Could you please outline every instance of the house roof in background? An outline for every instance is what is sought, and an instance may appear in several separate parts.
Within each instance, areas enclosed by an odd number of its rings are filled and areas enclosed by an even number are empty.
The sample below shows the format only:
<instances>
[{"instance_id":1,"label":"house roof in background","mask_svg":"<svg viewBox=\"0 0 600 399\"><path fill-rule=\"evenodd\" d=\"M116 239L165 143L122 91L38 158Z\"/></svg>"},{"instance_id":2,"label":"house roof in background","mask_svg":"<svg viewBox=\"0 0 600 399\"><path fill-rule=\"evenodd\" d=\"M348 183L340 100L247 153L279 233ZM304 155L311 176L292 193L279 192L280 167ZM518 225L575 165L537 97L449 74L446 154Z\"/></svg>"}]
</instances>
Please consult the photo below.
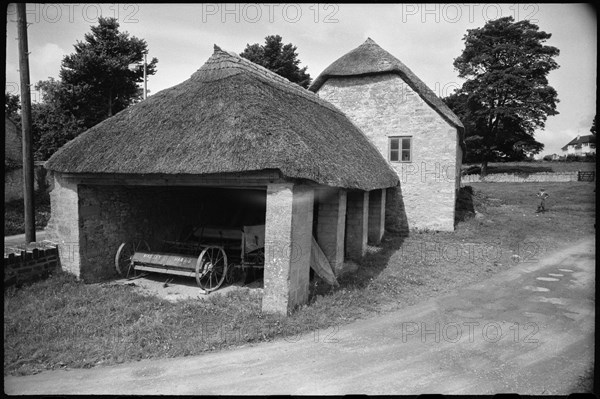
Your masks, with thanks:
<instances>
[{"instance_id":1,"label":"house roof in background","mask_svg":"<svg viewBox=\"0 0 600 399\"><path fill-rule=\"evenodd\" d=\"M581 144L588 143L595 143L596 141L596 136L592 134L588 135L582 136L577 136L561 149L563 150L567 150L568 146L574 145L577 148L581 148Z\"/></svg>"}]
</instances>

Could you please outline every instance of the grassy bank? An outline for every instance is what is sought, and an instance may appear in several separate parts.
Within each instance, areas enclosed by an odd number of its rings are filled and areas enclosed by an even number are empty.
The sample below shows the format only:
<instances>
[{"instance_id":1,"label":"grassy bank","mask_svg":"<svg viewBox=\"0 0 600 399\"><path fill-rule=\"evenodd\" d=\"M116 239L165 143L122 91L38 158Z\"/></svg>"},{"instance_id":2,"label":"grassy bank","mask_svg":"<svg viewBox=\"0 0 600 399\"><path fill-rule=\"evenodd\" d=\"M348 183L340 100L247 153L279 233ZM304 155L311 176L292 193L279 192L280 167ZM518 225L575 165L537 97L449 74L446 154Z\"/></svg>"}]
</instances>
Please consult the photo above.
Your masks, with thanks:
<instances>
[{"instance_id":1,"label":"grassy bank","mask_svg":"<svg viewBox=\"0 0 600 399\"><path fill-rule=\"evenodd\" d=\"M327 328L319 339L334 339L336 330L352 320L398 309L483 279L522 262L535 262L549 252L595 234L595 183L543 183L550 197L547 201L548 213L535 214L537 184L479 183L472 185L472 192L463 189L457 229L454 233L412 232L408 237L387 236L381 246L371 248L357 273L341 279L339 288L334 289L322 283L311 283L310 303L286 318L261 313L261 294L247 289L225 295L211 294L207 300L188 300L172 303L161 299L135 294L133 287L104 284L83 284L67 274L59 273L44 281L21 287L5 290L4 333L4 374L32 374L46 369L90 367L140 359L194 355L227 347L245 345L284 336L293 341L298 333Z\"/></svg>"}]
</instances>

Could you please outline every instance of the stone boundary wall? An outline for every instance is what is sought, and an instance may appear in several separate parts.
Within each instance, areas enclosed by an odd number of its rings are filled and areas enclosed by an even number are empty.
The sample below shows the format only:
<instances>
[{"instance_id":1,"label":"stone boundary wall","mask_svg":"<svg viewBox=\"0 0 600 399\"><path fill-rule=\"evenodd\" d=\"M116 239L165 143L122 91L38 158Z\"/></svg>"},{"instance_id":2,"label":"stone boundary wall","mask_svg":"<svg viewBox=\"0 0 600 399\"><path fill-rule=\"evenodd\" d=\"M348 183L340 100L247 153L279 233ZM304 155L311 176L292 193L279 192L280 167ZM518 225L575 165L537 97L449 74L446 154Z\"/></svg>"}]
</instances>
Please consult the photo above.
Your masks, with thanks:
<instances>
[{"instance_id":1,"label":"stone boundary wall","mask_svg":"<svg viewBox=\"0 0 600 399\"><path fill-rule=\"evenodd\" d=\"M519 183L542 182L565 182L578 181L578 171L573 172L564 172L560 173L548 172L528 174L529 175L521 174L509 174L505 173L499 174L489 174L482 180L479 174L467 175L463 175L461 178L461 184L485 182L506 182Z\"/></svg>"},{"instance_id":2,"label":"stone boundary wall","mask_svg":"<svg viewBox=\"0 0 600 399\"><path fill-rule=\"evenodd\" d=\"M28 281L37 280L42 278L52 271L59 268L60 263L59 258L58 249L56 245L48 241L44 241L39 243L34 243L12 247L5 247L4 252L4 287Z\"/></svg>"},{"instance_id":3,"label":"stone boundary wall","mask_svg":"<svg viewBox=\"0 0 600 399\"><path fill-rule=\"evenodd\" d=\"M4 199L5 203L23 198L23 172L21 167L9 171L5 171L4 176L5 176L4 185L5 190Z\"/></svg>"},{"instance_id":4,"label":"stone boundary wall","mask_svg":"<svg viewBox=\"0 0 600 399\"><path fill-rule=\"evenodd\" d=\"M4 184L5 190L5 203L15 200L23 199L23 167L18 167L4 172L5 180ZM46 190L50 191L53 187L54 181L53 179L44 167L44 162L36 162L34 166L34 190L36 191L40 189L40 185Z\"/></svg>"}]
</instances>

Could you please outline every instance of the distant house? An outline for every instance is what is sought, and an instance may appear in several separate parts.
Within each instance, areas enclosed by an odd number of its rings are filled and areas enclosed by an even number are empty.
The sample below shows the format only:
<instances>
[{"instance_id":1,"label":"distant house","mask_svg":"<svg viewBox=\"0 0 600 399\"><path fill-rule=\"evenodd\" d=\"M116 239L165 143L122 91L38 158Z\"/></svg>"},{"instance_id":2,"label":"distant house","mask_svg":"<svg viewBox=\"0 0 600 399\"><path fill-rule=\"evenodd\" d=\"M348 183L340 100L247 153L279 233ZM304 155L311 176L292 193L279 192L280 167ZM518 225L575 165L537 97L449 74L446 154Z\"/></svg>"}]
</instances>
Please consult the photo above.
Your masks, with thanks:
<instances>
[{"instance_id":1,"label":"distant house","mask_svg":"<svg viewBox=\"0 0 600 399\"><path fill-rule=\"evenodd\" d=\"M568 144L561 148L564 155L577 155L596 154L596 139L595 135L589 134L591 135L581 136L579 135L569 142Z\"/></svg>"},{"instance_id":2,"label":"distant house","mask_svg":"<svg viewBox=\"0 0 600 399\"><path fill-rule=\"evenodd\" d=\"M462 156L464 152L463 133L464 127L459 119L427 85L416 76L408 67L369 38L363 44L336 60L317 77L309 89L339 108L362 130L397 173L401 182L401 189L388 190L388 214L394 213L392 207L401 208L400 215L404 214L409 228L453 231L456 199L459 187ZM392 200L394 194L398 200Z\"/></svg>"}]
</instances>

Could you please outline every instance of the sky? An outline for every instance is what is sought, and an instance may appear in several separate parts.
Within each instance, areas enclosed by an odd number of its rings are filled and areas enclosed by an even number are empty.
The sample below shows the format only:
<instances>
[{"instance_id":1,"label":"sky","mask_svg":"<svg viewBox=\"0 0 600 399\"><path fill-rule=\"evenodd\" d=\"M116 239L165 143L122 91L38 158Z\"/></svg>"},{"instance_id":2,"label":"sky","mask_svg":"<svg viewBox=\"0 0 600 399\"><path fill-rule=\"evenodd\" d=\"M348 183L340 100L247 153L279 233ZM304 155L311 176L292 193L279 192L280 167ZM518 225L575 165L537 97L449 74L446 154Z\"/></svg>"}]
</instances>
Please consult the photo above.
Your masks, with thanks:
<instances>
[{"instance_id":1,"label":"sky","mask_svg":"<svg viewBox=\"0 0 600 399\"><path fill-rule=\"evenodd\" d=\"M463 38L468 29L482 27L487 21L507 16L520 20L526 19L553 35L545 44L557 47L561 54L555 59L561 67L548 75L549 84L557 90L560 101L557 106L559 114L548 118L545 129L536 132L535 138L546 145L540 156L561 152L560 148L576 136L589 134L596 107L597 18L595 9L586 4L490 3L400 4L336 4L284 3L256 4L240 3L174 4L47 3L27 5L30 80L32 84L50 77L58 78L61 62L65 56L74 52L73 45L84 38L99 16L118 18L121 30L148 42L149 58L158 57L157 74L148 77L148 96L187 80L212 55L214 43L225 50L240 53L248 44L263 43L265 36L279 34L284 42L296 45L300 61L314 80L329 64L370 38L405 64L439 96L445 97L463 84L452 64L464 48ZM18 49L15 5L11 4L7 9L6 60L6 92L19 95ZM32 88L32 101L39 99L39 94Z\"/></svg>"}]
</instances>

